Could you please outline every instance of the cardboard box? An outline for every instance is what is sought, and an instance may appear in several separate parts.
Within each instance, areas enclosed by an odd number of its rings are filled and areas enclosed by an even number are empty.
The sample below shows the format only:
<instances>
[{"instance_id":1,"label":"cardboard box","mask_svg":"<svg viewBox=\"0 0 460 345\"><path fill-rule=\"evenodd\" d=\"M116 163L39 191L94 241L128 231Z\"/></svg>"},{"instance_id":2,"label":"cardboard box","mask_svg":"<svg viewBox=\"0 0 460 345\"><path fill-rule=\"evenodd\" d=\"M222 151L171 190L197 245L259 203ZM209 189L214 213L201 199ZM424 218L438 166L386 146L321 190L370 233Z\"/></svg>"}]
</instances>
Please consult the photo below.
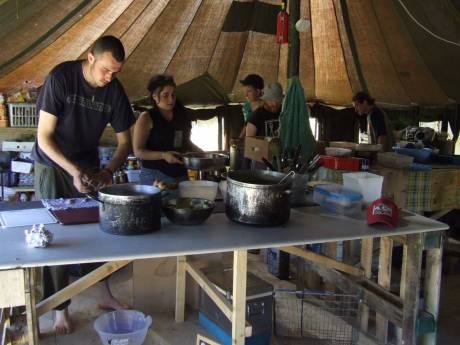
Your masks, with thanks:
<instances>
[{"instance_id":1,"label":"cardboard box","mask_svg":"<svg viewBox=\"0 0 460 345\"><path fill-rule=\"evenodd\" d=\"M3 141L2 144L2 151L26 152L31 152L34 145L34 142L23 142L7 141Z\"/></svg>"},{"instance_id":2,"label":"cardboard box","mask_svg":"<svg viewBox=\"0 0 460 345\"><path fill-rule=\"evenodd\" d=\"M245 140L244 157L257 161L262 162L262 158L272 161L274 156L279 156L281 153L281 144L279 138L269 137L246 137Z\"/></svg>"},{"instance_id":3,"label":"cardboard box","mask_svg":"<svg viewBox=\"0 0 460 345\"><path fill-rule=\"evenodd\" d=\"M16 161L14 160L12 161L11 162L11 170L12 172L23 173L28 174L32 172L33 166L33 162L20 161Z\"/></svg>"}]
</instances>

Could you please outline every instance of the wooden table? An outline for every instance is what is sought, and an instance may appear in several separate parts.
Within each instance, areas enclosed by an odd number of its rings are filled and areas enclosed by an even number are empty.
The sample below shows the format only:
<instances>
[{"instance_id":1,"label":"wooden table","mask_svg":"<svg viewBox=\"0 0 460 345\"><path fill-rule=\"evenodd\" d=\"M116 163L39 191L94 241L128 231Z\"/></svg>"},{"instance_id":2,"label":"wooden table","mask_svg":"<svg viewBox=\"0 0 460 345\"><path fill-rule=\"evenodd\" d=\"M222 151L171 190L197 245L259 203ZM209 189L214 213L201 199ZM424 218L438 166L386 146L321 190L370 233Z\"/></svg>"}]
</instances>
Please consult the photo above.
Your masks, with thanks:
<instances>
[{"instance_id":1,"label":"wooden table","mask_svg":"<svg viewBox=\"0 0 460 345\"><path fill-rule=\"evenodd\" d=\"M53 245L45 249L27 248L24 239L24 227L0 229L0 308L26 304L30 344L38 344L37 316L46 312L104 278L133 260L177 256L176 322L184 321L185 295L185 277L188 272L232 321L232 344L241 345L245 343L245 336L250 334L251 328L245 321L247 250L274 247L300 255L317 262L309 253L305 254L295 246L311 243L319 243L380 237L402 238L407 234L409 239L410 263L419 273L425 233L438 232L448 229L445 224L412 213L402 212L398 228L391 230L384 226L367 227L363 219L364 215L356 219L321 213L317 206L292 210L289 222L283 226L264 228L247 226L230 222L224 214L214 214L201 226L182 227L163 220L162 229L158 232L137 236L114 236L100 231L97 224L66 226L55 224L46 227L54 233ZM107 263L44 301L36 304L34 293L34 268L52 265L77 264L75 263L103 262ZM187 256L231 251L234 253L233 282L233 305L220 295L206 277L187 260ZM407 289L404 301L408 305L400 310L388 303L382 305L400 314L404 344L415 344L415 328L418 310L418 289ZM334 260L320 257L321 265L358 276L365 277L365 270L343 264ZM439 286L429 286L430 296L434 296L433 304L437 308L439 297ZM407 269L407 286L412 283L418 285L413 274ZM434 274L440 273L440 262L434 268Z\"/></svg>"}]
</instances>

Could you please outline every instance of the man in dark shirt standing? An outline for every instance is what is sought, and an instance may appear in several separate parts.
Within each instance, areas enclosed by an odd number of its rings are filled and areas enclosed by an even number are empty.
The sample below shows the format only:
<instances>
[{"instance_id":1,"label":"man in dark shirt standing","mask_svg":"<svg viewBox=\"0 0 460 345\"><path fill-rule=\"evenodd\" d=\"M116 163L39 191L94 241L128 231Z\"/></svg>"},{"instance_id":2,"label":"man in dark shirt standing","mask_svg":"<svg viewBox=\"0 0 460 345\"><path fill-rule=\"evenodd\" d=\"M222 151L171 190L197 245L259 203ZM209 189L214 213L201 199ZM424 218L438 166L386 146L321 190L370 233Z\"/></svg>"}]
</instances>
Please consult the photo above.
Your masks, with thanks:
<instances>
[{"instance_id":1,"label":"man in dark shirt standing","mask_svg":"<svg viewBox=\"0 0 460 345\"><path fill-rule=\"evenodd\" d=\"M261 98L264 102L262 106L255 110L251 118L248 120L246 128L246 136L264 136L268 135L265 130L265 125L266 121L278 119L281 111L283 96L283 92L281 84L277 83L272 83L264 88L264 93Z\"/></svg>"},{"instance_id":2,"label":"man in dark shirt standing","mask_svg":"<svg viewBox=\"0 0 460 345\"><path fill-rule=\"evenodd\" d=\"M37 199L82 197L82 193L90 192L112 183L112 174L122 165L131 148L130 127L134 124L135 119L127 97L121 84L115 77L121 69L125 56L123 45L118 39L112 36L103 36L96 41L84 61L70 61L59 64L49 74L40 93L37 103L39 114L39 122L36 142L32 154L35 161L35 191ZM105 169L99 171L98 145L103 132L109 122L115 131L118 144L112 159ZM68 266L56 266L45 268L45 298L68 285ZM68 312L70 300L57 307L54 327L57 333L69 333L73 330ZM107 281L103 281L100 307L118 309L123 307L111 294Z\"/></svg>"},{"instance_id":3,"label":"man in dark shirt standing","mask_svg":"<svg viewBox=\"0 0 460 345\"><path fill-rule=\"evenodd\" d=\"M375 99L370 96L367 92L361 91L354 95L353 100L355 111L360 115L367 115L368 133L371 144L378 144L382 145L382 151L385 152L391 151L394 144L393 130L392 129L391 124L386 113L375 105Z\"/></svg>"}]
</instances>

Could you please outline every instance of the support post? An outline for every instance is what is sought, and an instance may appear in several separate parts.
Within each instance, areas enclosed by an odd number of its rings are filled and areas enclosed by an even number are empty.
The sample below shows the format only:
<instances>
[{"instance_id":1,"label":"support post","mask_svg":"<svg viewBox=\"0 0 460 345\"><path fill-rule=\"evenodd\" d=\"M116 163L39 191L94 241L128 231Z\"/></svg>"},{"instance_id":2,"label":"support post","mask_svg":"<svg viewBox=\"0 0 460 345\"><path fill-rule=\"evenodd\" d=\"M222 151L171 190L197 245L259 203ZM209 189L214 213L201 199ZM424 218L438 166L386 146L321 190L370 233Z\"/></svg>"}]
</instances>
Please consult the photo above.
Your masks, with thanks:
<instances>
[{"instance_id":1,"label":"support post","mask_svg":"<svg viewBox=\"0 0 460 345\"><path fill-rule=\"evenodd\" d=\"M437 236L441 236L440 244L439 248L430 249L426 251L425 287L424 288L425 293L424 300L424 310L433 316L436 323L435 332L425 334L422 339L422 345L435 345L437 332L436 333L439 310L439 305L441 286L442 260L443 245L442 240L442 236L439 232Z\"/></svg>"},{"instance_id":2,"label":"support post","mask_svg":"<svg viewBox=\"0 0 460 345\"><path fill-rule=\"evenodd\" d=\"M289 0L289 19L288 38L289 42L288 55L288 60L287 77L290 78L294 76L299 76L300 45L300 41L299 34L295 27L296 22L300 19L300 0Z\"/></svg>"},{"instance_id":3,"label":"support post","mask_svg":"<svg viewBox=\"0 0 460 345\"><path fill-rule=\"evenodd\" d=\"M382 237L380 240L379 267L378 276L378 284L386 290L390 290L391 276L391 269L393 242L390 238L386 237ZM384 343L387 343L388 327L388 319L381 314L377 313L376 318L376 333L378 340Z\"/></svg>"},{"instance_id":4,"label":"support post","mask_svg":"<svg viewBox=\"0 0 460 345\"><path fill-rule=\"evenodd\" d=\"M185 292L186 286L186 256L178 256L177 259L176 285L176 292L175 315L175 321L179 323L184 321L185 309Z\"/></svg>"},{"instance_id":5,"label":"support post","mask_svg":"<svg viewBox=\"0 0 460 345\"><path fill-rule=\"evenodd\" d=\"M24 268L24 279L25 285L24 289L25 295L26 315L27 319L28 337L29 345L38 345L38 337L39 333L38 328L38 320L36 311L35 288L35 276L33 270L36 268Z\"/></svg>"},{"instance_id":6,"label":"support post","mask_svg":"<svg viewBox=\"0 0 460 345\"><path fill-rule=\"evenodd\" d=\"M246 308L246 291L247 269L247 250L238 250L234 252L233 277L233 301L232 324L232 345L245 345L245 330Z\"/></svg>"},{"instance_id":7,"label":"support post","mask_svg":"<svg viewBox=\"0 0 460 345\"><path fill-rule=\"evenodd\" d=\"M417 336L416 327L417 318L419 310L419 300L420 286L421 266L424 234L412 234L408 236L405 282L406 288L404 292L404 300L402 330L402 345L415 345Z\"/></svg>"},{"instance_id":8,"label":"support post","mask_svg":"<svg viewBox=\"0 0 460 345\"><path fill-rule=\"evenodd\" d=\"M370 279L372 274L371 270L372 266L373 241L372 238L366 238L362 239L361 246L361 266L364 272L366 278ZM368 329L369 311L369 307L362 303L360 304L361 324L361 331L366 333Z\"/></svg>"}]
</instances>

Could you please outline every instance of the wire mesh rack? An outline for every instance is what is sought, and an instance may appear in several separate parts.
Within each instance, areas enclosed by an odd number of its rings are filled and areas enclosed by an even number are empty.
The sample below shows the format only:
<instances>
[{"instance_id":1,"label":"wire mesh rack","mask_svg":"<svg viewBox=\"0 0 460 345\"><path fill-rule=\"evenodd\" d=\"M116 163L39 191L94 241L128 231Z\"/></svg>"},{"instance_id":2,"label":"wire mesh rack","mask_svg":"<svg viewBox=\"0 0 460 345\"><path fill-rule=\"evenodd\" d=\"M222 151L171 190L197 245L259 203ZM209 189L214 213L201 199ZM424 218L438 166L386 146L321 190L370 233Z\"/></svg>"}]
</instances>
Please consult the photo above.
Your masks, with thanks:
<instances>
[{"instance_id":1,"label":"wire mesh rack","mask_svg":"<svg viewBox=\"0 0 460 345\"><path fill-rule=\"evenodd\" d=\"M281 339L283 345L304 345L308 344L341 345L354 345L358 343L359 333L359 315L358 311L360 300L359 296L355 295L342 294L333 292L313 291L306 290L300 291L281 289L275 290L275 303L274 307L275 311L275 335Z\"/></svg>"}]
</instances>

